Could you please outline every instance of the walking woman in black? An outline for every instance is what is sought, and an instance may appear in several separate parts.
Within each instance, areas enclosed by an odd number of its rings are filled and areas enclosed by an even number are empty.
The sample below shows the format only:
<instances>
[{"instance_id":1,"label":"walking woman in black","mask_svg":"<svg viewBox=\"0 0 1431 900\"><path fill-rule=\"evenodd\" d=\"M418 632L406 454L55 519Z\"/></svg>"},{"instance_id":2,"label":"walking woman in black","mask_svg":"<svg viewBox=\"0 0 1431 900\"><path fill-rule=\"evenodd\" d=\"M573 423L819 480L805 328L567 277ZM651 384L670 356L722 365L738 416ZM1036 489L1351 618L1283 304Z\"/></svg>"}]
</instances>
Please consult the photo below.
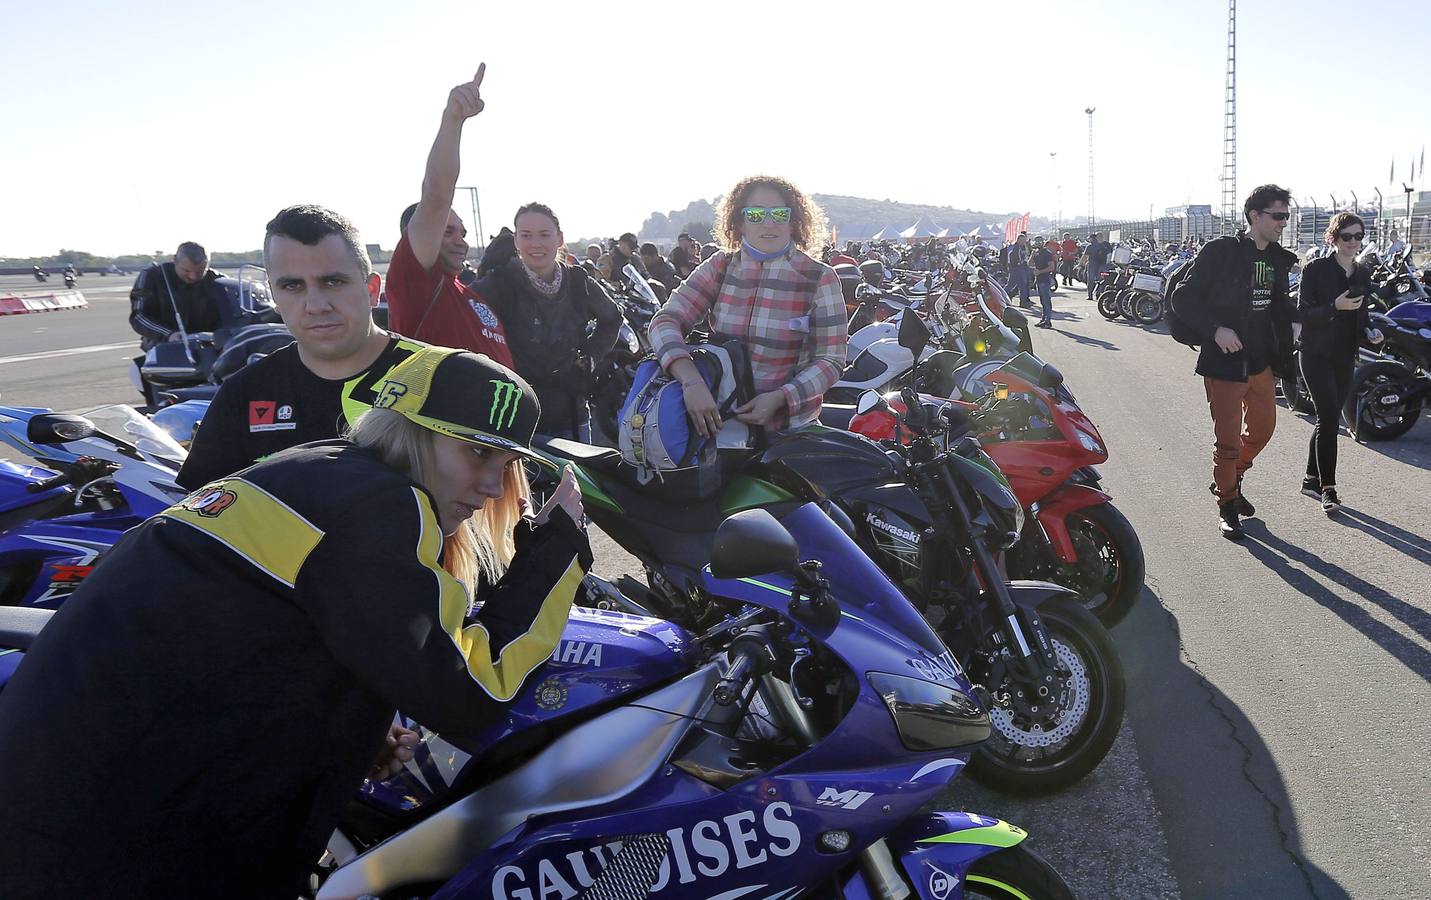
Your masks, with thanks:
<instances>
[{"instance_id":1,"label":"walking woman in black","mask_svg":"<svg viewBox=\"0 0 1431 900\"><path fill-rule=\"evenodd\" d=\"M1347 396L1362 334L1375 344L1384 338L1378 330L1369 328L1365 297L1373 288L1368 270L1354 261L1365 237L1364 220L1351 212L1341 212L1333 216L1325 237L1336 252L1308 263L1302 275L1298 305L1299 316L1302 324L1300 362L1302 376L1313 399L1317 420L1311 440L1303 492L1321 499L1323 511L1330 515L1342 508L1336 488L1337 437L1341 410Z\"/></svg>"}]
</instances>

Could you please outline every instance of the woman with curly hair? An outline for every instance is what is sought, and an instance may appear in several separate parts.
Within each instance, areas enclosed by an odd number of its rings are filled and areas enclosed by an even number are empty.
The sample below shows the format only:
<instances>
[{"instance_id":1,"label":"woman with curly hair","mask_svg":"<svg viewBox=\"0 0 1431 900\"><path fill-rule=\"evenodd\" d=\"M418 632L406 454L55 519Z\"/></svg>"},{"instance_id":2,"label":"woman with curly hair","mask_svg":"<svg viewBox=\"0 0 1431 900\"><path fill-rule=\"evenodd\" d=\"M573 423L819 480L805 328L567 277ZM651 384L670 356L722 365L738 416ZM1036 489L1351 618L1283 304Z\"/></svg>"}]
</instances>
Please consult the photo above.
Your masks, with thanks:
<instances>
[{"instance_id":1,"label":"woman with curly hair","mask_svg":"<svg viewBox=\"0 0 1431 900\"><path fill-rule=\"evenodd\" d=\"M700 435L713 436L722 425L719 408L692 361L683 336L708 315L714 341L738 340L745 346L751 365L756 396L732 410L739 421L773 432L810 423L818 418L823 394L838 380L845 364L848 321L842 292L835 270L808 255L828 237L823 211L790 182L774 176L751 176L740 181L718 204L714 237L726 247L704 261L675 291L650 323L649 334L663 369L682 383L688 414Z\"/></svg>"}]
</instances>

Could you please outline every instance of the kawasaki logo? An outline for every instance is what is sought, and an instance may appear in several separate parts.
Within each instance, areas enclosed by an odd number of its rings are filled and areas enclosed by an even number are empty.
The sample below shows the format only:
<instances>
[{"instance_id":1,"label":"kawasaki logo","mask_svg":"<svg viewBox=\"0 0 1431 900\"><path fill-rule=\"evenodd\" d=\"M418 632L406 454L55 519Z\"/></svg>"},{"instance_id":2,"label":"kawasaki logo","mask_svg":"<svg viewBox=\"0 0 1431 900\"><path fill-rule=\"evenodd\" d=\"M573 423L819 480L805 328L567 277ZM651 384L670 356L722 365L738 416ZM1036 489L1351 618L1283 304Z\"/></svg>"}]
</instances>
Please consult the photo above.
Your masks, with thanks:
<instances>
[{"instance_id":1,"label":"kawasaki logo","mask_svg":"<svg viewBox=\"0 0 1431 900\"><path fill-rule=\"evenodd\" d=\"M914 544L918 544L921 536L915 532L905 529L879 519L874 513L867 513L866 522L873 527L894 536Z\"/></svg>"},{"instance_id":2,"label":"kawasaki logo","mask_svg":"<svg viewBox=\"0 0 1431 900\"><path fill-rule=\"evenodd\" d=\"M489 426L496 428L510 428L514 422L522 392L519 386L514 383L498 379L494 379L489 382L494 385L494 393L489 415Z\"/></svg>"}]
</instances>

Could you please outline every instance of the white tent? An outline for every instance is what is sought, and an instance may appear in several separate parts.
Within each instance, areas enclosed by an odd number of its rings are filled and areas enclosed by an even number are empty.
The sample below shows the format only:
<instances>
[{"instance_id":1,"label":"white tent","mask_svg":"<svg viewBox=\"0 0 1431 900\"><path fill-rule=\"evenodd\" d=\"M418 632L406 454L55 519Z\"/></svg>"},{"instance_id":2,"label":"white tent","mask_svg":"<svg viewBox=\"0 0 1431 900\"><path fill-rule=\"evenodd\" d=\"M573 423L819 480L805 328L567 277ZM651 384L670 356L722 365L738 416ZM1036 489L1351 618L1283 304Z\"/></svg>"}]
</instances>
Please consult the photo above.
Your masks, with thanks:
<instances>
[{"instance_id":1,"label":"white tent","mask_svg":"<svg viewBox=\"0 0 1431 900\"><path fill-rule=\"evenodd\" d=\"M870 240L878 241L887 240L897 240L901 235L900 231L892 226L886 226L871 236Z\"/></svg>"},{"instance_id":2,"label":"white tent","mask_svg":"<svg viewBox=\"0 0 1431 900\"><path fill-rule=\"evenodd\" d=\"M938 236L941 231L941 227L922 216L917 222L899 233L900 237L907 240L923 239Z\"/></svg>"}]
</instances>

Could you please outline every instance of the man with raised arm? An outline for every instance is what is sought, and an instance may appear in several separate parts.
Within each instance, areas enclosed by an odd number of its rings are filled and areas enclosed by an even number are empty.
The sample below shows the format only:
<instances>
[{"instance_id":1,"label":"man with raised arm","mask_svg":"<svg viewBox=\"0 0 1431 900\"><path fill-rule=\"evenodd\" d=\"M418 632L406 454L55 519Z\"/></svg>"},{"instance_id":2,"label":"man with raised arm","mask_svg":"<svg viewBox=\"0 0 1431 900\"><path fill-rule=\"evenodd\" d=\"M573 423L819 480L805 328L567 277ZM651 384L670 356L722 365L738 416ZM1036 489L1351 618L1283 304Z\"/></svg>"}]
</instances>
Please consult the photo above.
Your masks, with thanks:
<instances>
[{"instance_id":1,"label":"man with raised arm","mask_svg":"<svg viewBox=\"0 0 1431 900\"><path fill-rule=\"evenodd\" d=\"M508 367L513 364L501 322L489 306L466 290L458 279L468 252L467 228L452 207L460 165L461 136L465 123L479 114L485 106L480 91L486 68L481 64L472 80L452 88L427 160L420 201L404 211L401 221L402 233L389 266L387 292L392 330L414 339L479 352Z\"/></svg>"}]
</instances>

